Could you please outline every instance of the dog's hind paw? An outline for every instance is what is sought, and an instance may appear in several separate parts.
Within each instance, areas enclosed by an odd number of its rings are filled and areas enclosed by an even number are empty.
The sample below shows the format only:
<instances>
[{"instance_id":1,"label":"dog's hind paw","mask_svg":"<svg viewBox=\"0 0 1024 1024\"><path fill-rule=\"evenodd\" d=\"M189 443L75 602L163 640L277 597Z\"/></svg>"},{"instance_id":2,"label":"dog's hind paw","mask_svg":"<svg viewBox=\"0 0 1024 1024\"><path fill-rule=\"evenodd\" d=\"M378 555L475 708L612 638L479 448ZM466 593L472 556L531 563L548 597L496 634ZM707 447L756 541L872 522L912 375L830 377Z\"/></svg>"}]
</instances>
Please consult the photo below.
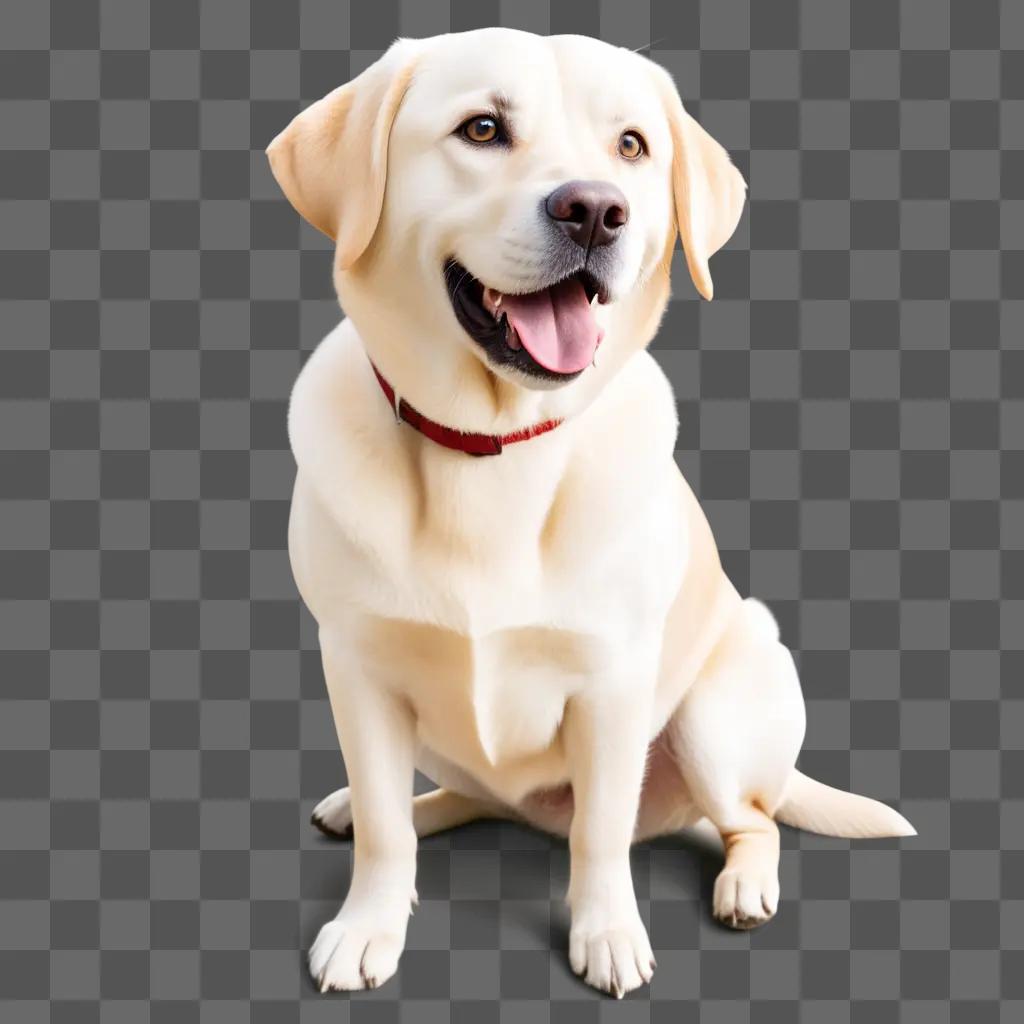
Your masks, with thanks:
<instances>
[{"instance_id":1,"label":"dog's hind paw","mask_svg":"<svg viewBox=\"0 0 1024 1024\"><path fill-rule=\"evenodd\" d=\"M337 838L350 838L352 834L352 813L349 787L344 787L330 794L318 803L312 812L311 824L325 834Z\"/></svg>"},{"instance_id":2,"label":"dog's hind paw","mask_svg":"<svg viewBox=\"0 0 1024 1024\"><path fill-rule=\"evenodd\" d=\"M766 922L776 913L779 899L779 885L777 877L771 872L762 873L726 868L719 875L715 884L713 899L713 911L716 918L727 926L741 930L748 930Z\"/></svg>"}]
</instances>

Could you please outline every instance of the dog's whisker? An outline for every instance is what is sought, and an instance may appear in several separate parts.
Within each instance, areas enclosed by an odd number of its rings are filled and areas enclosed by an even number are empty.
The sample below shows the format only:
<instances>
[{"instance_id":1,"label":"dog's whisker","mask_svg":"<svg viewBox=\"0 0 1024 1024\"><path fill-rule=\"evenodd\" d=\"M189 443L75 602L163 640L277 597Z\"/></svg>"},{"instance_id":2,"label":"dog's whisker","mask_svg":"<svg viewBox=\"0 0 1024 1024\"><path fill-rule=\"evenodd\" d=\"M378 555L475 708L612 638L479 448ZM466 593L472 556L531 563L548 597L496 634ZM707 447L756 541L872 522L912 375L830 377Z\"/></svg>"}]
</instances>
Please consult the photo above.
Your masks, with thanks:
<instances>
[{"instance_id":1,"label":"dog's whisker","mask_svg":"<svg viewBox=\"0 0 1024 1024\"><path fill-rule=\"evenodd\" d=\"M527 261L514 260L510 259L505 262L517 270L529 273L537 271L546 266L546 261L541 260Z\"/></svg>"},{"instance_id":2,"label":"dog's whisker","mask_svg":"<svg viewBox=\"0 0 1024 1024\"><path fill-rule=\"evenodd\" d=\"M666 41L667 37L660 37L638 47L631 49L630 52L637 53L643 50L649 49L659 43Z\"/></svg>"},{"instance_id":3,"label":"dog's whisker","mask_svg":"<svg viewBox=\"0 0 1024 1024\"><path fill-rule=\"evenodd\" d=\"M537 248L536 245L529 243L520 241L513 238L505 240L504 244L515 248L529 250L527 251L535 252Z\"/></svg>"},{"instance_id":4,"label":"dog's whisker","mask_svg":"<svg viewBox=\"0 0 1024 1024\"><path fill-rule=\"evenodd\" d=\"M459 281L454 288L452 293L454 297L470 275L467 269L463 274Z\"/></svg>"}]
</instances>

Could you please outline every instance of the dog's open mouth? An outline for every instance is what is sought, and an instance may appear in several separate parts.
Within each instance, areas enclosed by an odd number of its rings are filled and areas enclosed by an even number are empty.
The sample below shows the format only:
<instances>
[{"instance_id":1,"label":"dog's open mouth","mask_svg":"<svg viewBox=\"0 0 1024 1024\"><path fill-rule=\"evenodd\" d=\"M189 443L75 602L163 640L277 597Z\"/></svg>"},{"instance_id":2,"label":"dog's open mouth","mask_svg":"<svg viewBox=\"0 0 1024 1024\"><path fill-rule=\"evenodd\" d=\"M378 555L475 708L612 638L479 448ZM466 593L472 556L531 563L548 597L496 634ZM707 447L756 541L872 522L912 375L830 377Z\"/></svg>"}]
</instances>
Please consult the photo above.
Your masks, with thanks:
<instances>
[{"instance_id":1,"label":"dog's open mouth","mask_svg":"<svg viewBox=\"0 0 1024 1024\"><path fill-rule=\"evenodd\" d=\"M563 381L572 379L593 363L604 333L594 317L594 303L608 301L608 289L597 276L585 268L538 291L522 294L504 294L484 285L452 258L443 268L449 295L457 319L470 336L485 349L490 360L545 379Z\"/></svg>"}]
</instances>

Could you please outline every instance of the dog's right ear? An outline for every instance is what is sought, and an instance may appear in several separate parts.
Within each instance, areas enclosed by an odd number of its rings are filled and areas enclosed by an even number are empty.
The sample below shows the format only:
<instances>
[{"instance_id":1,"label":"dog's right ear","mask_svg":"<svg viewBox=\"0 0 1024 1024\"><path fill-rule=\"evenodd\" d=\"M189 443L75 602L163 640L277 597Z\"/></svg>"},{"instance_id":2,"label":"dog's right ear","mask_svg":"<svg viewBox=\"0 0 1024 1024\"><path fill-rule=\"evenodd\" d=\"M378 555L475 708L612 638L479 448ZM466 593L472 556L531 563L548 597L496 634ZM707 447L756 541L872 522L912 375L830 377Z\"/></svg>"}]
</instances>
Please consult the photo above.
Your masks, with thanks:
<instances>
[{"instance_id":1,"label":"dog's right ear","mask_svg":"<svg viewBox=\"0 0 1024 1024\"><path fill-rule=\"evenodd\" d=\"M397 39L380 59L351 81L304 109L270 144L266 150L274 176L288 200L307 221L337 243L337 263L343 270L351 266L367 248L377 227L383 203L386 182L388 144L393 121L410 82L419 50L418 40Z\"/></svg>"}]
</instances>

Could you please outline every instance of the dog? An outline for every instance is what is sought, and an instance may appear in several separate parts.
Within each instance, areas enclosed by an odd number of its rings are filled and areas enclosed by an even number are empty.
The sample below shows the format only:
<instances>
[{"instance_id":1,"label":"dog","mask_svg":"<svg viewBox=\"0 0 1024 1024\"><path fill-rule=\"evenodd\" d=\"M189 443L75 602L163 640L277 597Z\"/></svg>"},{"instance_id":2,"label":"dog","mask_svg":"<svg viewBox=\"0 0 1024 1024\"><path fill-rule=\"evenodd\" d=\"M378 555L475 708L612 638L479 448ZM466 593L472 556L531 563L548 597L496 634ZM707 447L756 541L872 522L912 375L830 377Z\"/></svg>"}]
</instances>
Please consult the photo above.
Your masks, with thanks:
<instances>
[{"instance_id":1,"label":"dog","mask_svg":"<svg viewBox=\"0 0 1024 1024\"><path fill-rule=\"evenodd\" d=\"M826 786L796 771L806 716L794 662L767 607L740 595L724 574L707 520L674 461L678 411L670 384L647 348L666 309L676 237L698 293L713 298L709 258L735 233L747 187L728 154L685 110L670 73L642 55L589 38L490 28L423 39L399 39L370 67L296 116L267 149L273 175L299 214L334 241L333 278L345 318L319 345L297 377L289 407L289 435L297 466L288 533L291 566L301 596L317 622L327 689L350 785L319 803L313 821L326 832L354 834L353 872L346 900L309 950L309 968L321 991L375 988L396 972L415 892L416 839L484 816L517 820L569 839L570 966L592 986L619 997L649 981L656 963L634 894L628 855L631 843L709 820L724 844L724 863L713 892L713 915L737 929L769 920L778 905L779 822L834 836L909 836L915 831L894 809ZM417 767L439 788L412 797Z\"/></svg>"}]
</instances>

